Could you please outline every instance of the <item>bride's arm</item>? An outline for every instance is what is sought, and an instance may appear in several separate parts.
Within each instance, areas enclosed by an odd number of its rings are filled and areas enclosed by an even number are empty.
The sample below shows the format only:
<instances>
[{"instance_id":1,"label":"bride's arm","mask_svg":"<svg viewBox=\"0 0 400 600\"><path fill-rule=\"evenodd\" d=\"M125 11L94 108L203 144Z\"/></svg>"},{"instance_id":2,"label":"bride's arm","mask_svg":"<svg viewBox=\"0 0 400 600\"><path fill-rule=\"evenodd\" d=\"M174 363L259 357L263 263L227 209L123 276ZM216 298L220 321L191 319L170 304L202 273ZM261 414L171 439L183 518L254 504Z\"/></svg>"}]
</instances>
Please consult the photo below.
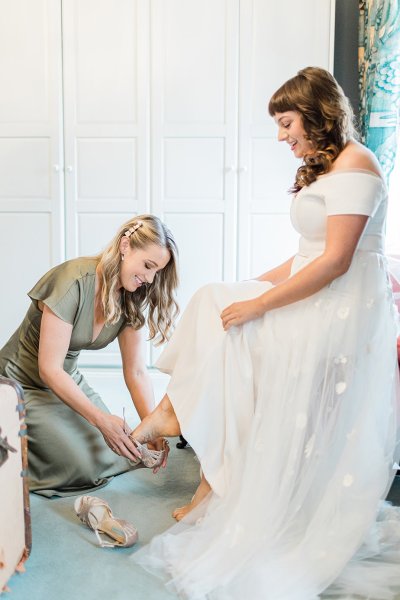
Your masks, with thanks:
<instances>
[{"instance_id":1,"label":"bride's arm","mask_svg":"<svg viewBox=\"0 0 400 600\"><path fill-rule=\"evenodd\" d=\"M256 280L261 281L268 281L276 285L286 280L290 275L291 267L294 259L294 255L292 257L280 265L263 274L256 278Z\"/></svg>"},{"instance_id":2,"label":"bride's arm","mask_svg":"<svg viewBox=\"0 0 400 600\"><path fill-rule=\"evenodd\" d=\"M260 317L266 312L296 302L314 294L347 271L360 238L368 220L368 216L360 215L337 215L328 217L327 222L326 247L324 253L294 275L258 297L248 301L234 303L226 308L221 315L223 326L225 330L234 325L239 325L249 320Z\"/></svg>"}]
</instances>

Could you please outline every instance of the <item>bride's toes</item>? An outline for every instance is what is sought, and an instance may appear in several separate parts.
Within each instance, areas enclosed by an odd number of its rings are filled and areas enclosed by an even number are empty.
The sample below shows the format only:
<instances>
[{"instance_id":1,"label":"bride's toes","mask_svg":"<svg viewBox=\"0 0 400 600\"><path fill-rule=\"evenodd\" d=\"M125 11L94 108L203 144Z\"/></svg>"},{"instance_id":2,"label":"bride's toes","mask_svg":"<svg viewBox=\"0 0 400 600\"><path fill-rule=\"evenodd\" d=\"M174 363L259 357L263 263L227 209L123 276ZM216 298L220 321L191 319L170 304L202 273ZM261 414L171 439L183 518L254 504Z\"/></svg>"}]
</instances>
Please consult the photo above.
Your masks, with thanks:
<instances>
[{"instance_id":1,"label":"bride's toes","mask_svg":"<svg viewBox=\"0 0 400 600\"><path fill-rule=\"evenodd\" d=\"M172 517L175 519L177 519L178 514L179 515L181 508L181 507L177 508L172 512Z\"/></svg>"},{"instance_id":2,"label":"bride's toes","mask_svg":"<svg viewBox=\"0 0 400 600\"><path fill-rule=\"evenodd\" d=\"M185 505L187 506L180 507L174 510L172 514L172 516L176 521L180 521L191 509L190 505Z\"/></svg>"}]
</instances>

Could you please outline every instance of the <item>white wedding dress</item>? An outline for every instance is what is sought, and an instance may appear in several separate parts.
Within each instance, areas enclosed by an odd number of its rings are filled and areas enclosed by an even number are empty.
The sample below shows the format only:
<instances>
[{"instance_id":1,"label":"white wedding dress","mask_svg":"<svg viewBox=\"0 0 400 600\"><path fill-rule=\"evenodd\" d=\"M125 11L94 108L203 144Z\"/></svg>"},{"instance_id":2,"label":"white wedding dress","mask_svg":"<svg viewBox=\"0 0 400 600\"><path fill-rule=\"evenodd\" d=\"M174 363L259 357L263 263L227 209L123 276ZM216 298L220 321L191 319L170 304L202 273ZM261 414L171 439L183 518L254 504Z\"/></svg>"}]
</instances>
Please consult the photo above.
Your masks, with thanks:
<instances>
[{"instance_id":1,"label":"white wedding dress","mask_svg":"<svg viewBox=\"0 0 400 600\"><path fill-rule=\"evenodd\" d=\"M371 216L348 271L312 297L266 313L263 317L223 332L220 317L221 310L233 302L256 297L270 288L272 283L255 281L210 284L199 290L193 297L157 366L172 376L167 391L184 434L196 453L213 491L201 506L134 556L137 563L165 578L169 588L188 600L310 600L322 597L350 598L352 594L382 600L400 593L400 510L382 502L392 482L399 448L399 403L396 347L397 317L383 253L387 192L380 178L366 171L354 170L327 174L299 192L292 202L291 219L300 236L299 250L292 264L292 275L324 252L327 215L360 214Z\"/></svg>"}]
</instances>

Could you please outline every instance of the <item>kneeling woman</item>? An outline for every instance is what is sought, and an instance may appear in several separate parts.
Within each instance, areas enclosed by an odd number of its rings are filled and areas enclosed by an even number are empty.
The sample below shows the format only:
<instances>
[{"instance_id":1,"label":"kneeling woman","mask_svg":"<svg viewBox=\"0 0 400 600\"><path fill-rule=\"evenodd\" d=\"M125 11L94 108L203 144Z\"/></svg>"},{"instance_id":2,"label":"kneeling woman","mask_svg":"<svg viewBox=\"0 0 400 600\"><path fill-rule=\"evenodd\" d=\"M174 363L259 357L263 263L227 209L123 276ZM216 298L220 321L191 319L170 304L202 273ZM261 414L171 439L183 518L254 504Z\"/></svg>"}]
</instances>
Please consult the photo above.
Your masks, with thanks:
<instances>
[{"instance_id":1,"label":"kneeling woman","mask_svg":"<svg viewBox=\"0 0 400 600\"><path fill-rule=\"evenodd\" d=\"M105 485L112 476L132 468L129 459L137 461L137 451L128 436L122 418L111 414L97 393L93 391L76 366L81 349L99 350L117 338L122 356L124 379L141 420L154 408L152 386L146 371L143 354L143 327L145 323L144 310L148 309L147 325L152 339L167 340L177 309L174 293L178 283L176 245L170 232L156 216L144 215L131 220L123 225L105 251L96 257L83 257L70 260L47 272L28 294L32 302L22 323L0 352L0 374L20 382L25 394L29 449L29 467L30 489L46 496L75 494ZM158 449L164 440L154 440Z\"/></svg>"}]
</instances>

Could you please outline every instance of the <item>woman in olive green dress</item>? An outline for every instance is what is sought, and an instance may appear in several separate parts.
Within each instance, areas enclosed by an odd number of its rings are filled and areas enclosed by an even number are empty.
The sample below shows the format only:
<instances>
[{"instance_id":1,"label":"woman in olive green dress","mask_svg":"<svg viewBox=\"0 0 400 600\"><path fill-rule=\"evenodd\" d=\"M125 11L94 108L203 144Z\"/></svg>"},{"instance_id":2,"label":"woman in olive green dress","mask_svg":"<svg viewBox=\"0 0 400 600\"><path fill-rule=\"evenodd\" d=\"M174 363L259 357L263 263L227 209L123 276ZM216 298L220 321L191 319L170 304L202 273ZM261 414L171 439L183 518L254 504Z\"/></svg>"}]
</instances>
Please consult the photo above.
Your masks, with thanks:
<instances>
[{"instance_id":1,"label":"woman in olive green dress","mask_svg":"<svg viewBox=\"0 0 400 600\"><path fill-rule=\"evenodd\" d=\"M162 342L167 339L177 311L174 293L178 283L177 268L177 248L171 233L159 219L151 215L142 215L124 224L104 252L98 256L72 259L52 269L44 275L29 293L32 302L22 323L0 352L0 374L19 381L25 394L30 489L45 496L77 494L106 485L110 477L133 468L129 460L136 461L140 454L128 436L129 431L120 417L111 414L97 393L92 390L76 366L81 349L99 350L117 338L121 351L124 379L141 420L154 408L152 385L146 370L143 352L143 327L146 322L151 339ZM154 440L154 447L160 448L162 440ZM148 315L145 321L145 308Z\"/></svg>"}]
</instances>

